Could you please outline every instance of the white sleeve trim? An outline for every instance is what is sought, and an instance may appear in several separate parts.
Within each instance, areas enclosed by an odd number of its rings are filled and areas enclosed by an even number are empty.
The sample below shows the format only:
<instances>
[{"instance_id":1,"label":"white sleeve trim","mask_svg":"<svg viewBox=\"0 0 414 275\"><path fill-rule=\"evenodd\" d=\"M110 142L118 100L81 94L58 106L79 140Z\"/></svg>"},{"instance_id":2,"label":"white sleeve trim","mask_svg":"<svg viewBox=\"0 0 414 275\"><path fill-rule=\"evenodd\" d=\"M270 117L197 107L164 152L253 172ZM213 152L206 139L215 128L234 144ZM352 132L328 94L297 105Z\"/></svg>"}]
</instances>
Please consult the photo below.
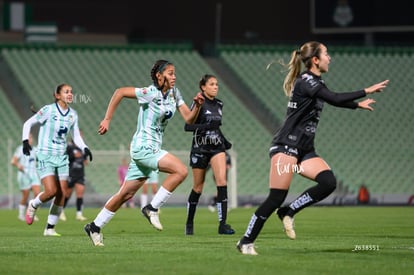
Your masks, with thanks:
<instances>
[{"instance_id":1,"label":"white sleeve trim","mask_svg":"<svg viewBox=\"0 0 414 275\"><path fill-rule=\"evenodd\" d=\"M22 139L22 141L30 139L29 138L29 137L31 129L32 126L38 123L37 119L36 118L36 114L26 120L23 126Z\"/></svg>"}]
</instances>

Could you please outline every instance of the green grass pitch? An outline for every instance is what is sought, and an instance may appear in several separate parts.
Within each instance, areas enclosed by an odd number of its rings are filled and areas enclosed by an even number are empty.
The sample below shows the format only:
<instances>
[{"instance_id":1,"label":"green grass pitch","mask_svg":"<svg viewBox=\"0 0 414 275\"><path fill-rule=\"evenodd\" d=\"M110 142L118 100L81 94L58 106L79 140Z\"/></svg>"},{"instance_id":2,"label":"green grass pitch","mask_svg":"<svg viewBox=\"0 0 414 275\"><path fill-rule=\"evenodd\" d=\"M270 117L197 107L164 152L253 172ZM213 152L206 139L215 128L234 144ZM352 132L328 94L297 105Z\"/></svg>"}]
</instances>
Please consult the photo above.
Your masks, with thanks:
<instances>
[{"instance_id":1,"label":"green grass pitch","mask_svg":"<svg viewBox=\"0 0 414 275\"><path fill-rule=\"evenodd\" d=\"M156 231L141 214L138 209L120 209L110 223L103 230L105 247L94 247L82 229L86 222L75 221L75 209L71 208L65 210L68 220L64 222L60 221L56 229L63 237L43 237L43 231L46 221L48 208L42 207L37 213L41 220L29 226L17 219L17 210L0 210L0 274L257 274L412 274L414 267L414 207L325 207L319 206L307 208L295 217L297 240L289 240L284 234L281 223L275 215L269 218L255 243L258 256L241 255L235 248L235 244L243 234L252 214L256 208L244 208L234 209L229 212L228 221L236 231L236 235L217 235L217 214L209 212L207 208L201 206L197 211L195 223L195 236L184 236L184 226L187 210L183 207L163 207L159 217L164 227L164 231ZM87 208L83 214L92 220L100 210Z\"/></svg>"}]
</instances>

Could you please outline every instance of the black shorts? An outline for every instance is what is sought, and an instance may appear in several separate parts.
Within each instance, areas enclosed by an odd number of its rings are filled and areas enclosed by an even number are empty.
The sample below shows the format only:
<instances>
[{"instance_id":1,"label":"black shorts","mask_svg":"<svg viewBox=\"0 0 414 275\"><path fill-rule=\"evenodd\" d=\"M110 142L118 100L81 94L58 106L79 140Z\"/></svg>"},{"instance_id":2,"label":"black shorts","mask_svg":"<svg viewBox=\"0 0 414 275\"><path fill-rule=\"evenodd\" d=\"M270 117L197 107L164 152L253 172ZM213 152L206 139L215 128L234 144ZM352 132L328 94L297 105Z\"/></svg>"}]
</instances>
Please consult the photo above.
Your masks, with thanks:
<instances>
[{"instance_id":1,"label":"black shorts","mask_svg":"<svg viewBox=\"0 0 414 275\"><path fill-rule=\"evenodd\" d=\"M293 147L286 145L279 144L275 144L270 148L269 153L269 157L272 158L275 154L279 153L283 153L290 156L297 158L298 162L299 163L300 163L308 159L314 158L315 157L319 157L315 151L315 149L313 148L309 150L303 150Z\"/></svg>"},{"instance_id":2,"label":"black shorts","mask_svg":"<svg viewBox=\"0 0 414 275\"><path fill-rule=\"evenodd\" d=\"M209 166L211 158L215 155L219 153L223 153L220 151L216 151L218 152L206 153L195 153L191 152L190 155L190 163L189 163L192 168L206 169Z\"/></svg>"},{"instance_id":3,"label":"black shorts","mask_svg":"<svg viewBox=\"0 0 414 275\"><path fill-rule=\"evenodd\" d=\"M68 180L68 188L72 188L77 184L85 185L85 178L83 177L69 177Z\"/></svg>"}]
</instances>

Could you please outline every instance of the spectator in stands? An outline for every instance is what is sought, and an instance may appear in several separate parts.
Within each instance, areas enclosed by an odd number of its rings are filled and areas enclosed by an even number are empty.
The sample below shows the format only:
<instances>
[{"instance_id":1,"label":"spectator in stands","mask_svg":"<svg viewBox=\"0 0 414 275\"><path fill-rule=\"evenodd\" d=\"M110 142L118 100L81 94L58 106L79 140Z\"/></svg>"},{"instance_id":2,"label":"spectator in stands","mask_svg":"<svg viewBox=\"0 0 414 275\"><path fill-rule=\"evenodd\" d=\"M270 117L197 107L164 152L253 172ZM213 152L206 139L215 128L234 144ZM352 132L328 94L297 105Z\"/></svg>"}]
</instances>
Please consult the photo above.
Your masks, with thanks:
<instances>
[{"instance_id":1,"label":"spectator in stands","mask_svg":"<svg viewBox=\"0 0 414 275\"><path fill-rule=\"evenodd\" d=\"M24 155L22 149L22 145L17 147L11 161L11 165L15 166L18 170L17 175L17 179L22 196L19 205L19 210L18 219L25 221L25 214L31 189L34 198L40 193L40 179L37 173L36 168L36 148L33 144L33 137L30 132L28 141L29 145L33 148L29 155ZM35 221L39 219L35 216Z\"/></svg>"},{"instance_id":2,"label":"spectator in stands","mask_svg":"<svg viewBox=\"0 0 414 275\"><path fill-rule=\"evenodd\" d=\"M26 223L30 225L33 221L37 209L44 203L54 199L50 208L46 227L44 231L44 236L61 236L54 230L57 223L64 204L64 196L62 186L66 186L69 173L68 157L66 153L67 143L67 135L70 131L76 145L81 148L85 156L92 160L92 154L83 140L80 133L78 125L78 116L76 111L68 106L73 100L72 86L66 84L59 84L53 94L55 101L54 103L44 106L24 123L22 136L23 144L23 153L29 156L32 148L29 142L29 135L31 127L36 124L40 124L37 153L37 171L45 190L37 195L34 199L29 201L28 207L26 213Z\"/></svg>"},{"instance_id":3,"label":"spectator in stands","mask_svg":"<svg viewBox=\"0 0 414 275\"><path fill-rule=\"evenodd\" d=\"M282 221L287 236L291 239L295 239L296 235L293 227L294 215L303 209L322 200L332 193L336 187L336 178L327 163L317 155L314 146L314 139L324 102L334 106L352 109L360 108L373 111L371 104L376 102L372 99L366 99L359 102L354 101L369 94L380 92L388 85L388 79L361 90L345 93L334 93L327 88L321 77L322 74L328 72L329 64L331 59L324 44L314 41L305 43L300 49L292 51L290 62L286 65L288 72L283 85L284 90L289 99L285 121L275 135L272 141L269 153L271 160L269 183L269 194L265 201L260 205L252 216L244 235L237 244L237 247L242 254L257 255L254 247L254 243L267 219L278 209L277 214ZM294 173L298 173L318 184L308 189L286 206L279 208L286 198ZM301 72L302 62L306 67L305 71Z\"/></svg>"},{"instance_id":4,"label":"spectator in stands","mask_svg":"<svg viewBox=\"0 0 414 275\"><path fill-rule=\"evenodd\" d=\"M87 165L88 161L85 157L82 151L72 140L67 147L67 152L69 160L69 176L67 186L64 186L63 191L65 196L64 207L65 208L72 194L74 188L75 188L76 198L76 220L81 221L87 220L87 218L83 216L83 198L85 190L85 165ZM66 216L63 210L60 216L60 220L66 220ZM83 138L82 131L80 132L80 133Z\"/></svg>"},{"instance_id":5,"label":"spectator in stands","mask_svg":"<svg viewBox=\"0 0 414 275\"><path fill-rule=\"evenodd\" d=\"M158 189L158 180L159 176L158 172L154 171L149 177L143 186L143 188L142 192L140 196L140 200L141 208L142 210L148 203L148 192L149 186L151 187L151 191L153 196L157 193Z\"/></svg>"},{"instance_id":6,"label":"spectator in stands","mask_svg":"<svg viewBox=\"0 0 414 275\"><path fill-rule=\"evenodd\" d=\"M192 146L190 156L190 166L192 167L193 179L193 186L188 198L187 207L187 217L185 231L185 235L193 235L194 227L194 218L197 205L203 189L206 172L209 164L210 164L214 175L217 188L217 205L219 225L218 230L218 234L234 234L235 232L227 222L227 205L228 201L226 171L226 149L230 149L231 145L225 138L220 129L223 105L222 101L216 98L218 93L218 81L216 77L207 73L201 79L199 83L199 87L205 99L205 101L199 112L199 114L194 124L185 124L185 130L193 132Z\"/></svg>"},{"instance_id":7,"label":"spectator in stands","mask_svg":"<svg viewBox=\"0 0 414 275\"><path fill-rule=\"evenodd\" d=\"M194 123L204 99L200 92L194 98L195 105L191 111L185 103L180 92L175 86L176 77L175 72L175 67L171 62L164 60L157 60L153 66L150 73L153 84L143 88L125 87L116 89L110 101L104 119L101 121L98 132L102 135L108 131L110 123L116 109L123 98L137 99L139 106L137 129L133 137L130 148L131 160L125 180L119 191L110 198L92 223L85 225L85 230L95 246L103 246L103 242L101 230L113 217L122 204L130 199L146 181L153 171L161 171L168 174L162 185L157 192L150 203L141 210L143 214L154 227L159 230L163 229L159 219L158 210L169 198L174 190L186 177L188 173L186 166L175 156L161 148L163 133L169 121L177 109L186 123Z\"/></svg>"},{"instance_id":8,"label":"spectator in stands","mask_svg":"<svg viewBox=\"0 0 414 275\"><path fill-rule=\"evenodd\" d=\"M359 189L358 191L358 195L357 199L359 204L368 204L370 200L370 195L367 187L363 184L362 184Z\"/></svg>"}]
</instances>

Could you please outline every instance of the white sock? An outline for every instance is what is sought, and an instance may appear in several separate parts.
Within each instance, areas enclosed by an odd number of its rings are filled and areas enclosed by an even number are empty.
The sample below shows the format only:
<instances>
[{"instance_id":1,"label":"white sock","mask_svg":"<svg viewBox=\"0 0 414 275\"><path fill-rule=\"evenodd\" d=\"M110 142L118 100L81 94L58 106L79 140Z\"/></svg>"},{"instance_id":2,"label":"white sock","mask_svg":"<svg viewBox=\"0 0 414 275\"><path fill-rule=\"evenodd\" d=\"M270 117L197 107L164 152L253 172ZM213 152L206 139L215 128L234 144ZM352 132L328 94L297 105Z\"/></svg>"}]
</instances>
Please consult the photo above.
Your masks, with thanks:
<instances>
[{"instance_id":1,"label":"white sock","mask_svg":"<svg viewBox=\"0 0 414 275\"><path fill-rule=\"evenodd\" d=\"M77 211L76 215L78 216L82 216L82 211Z\"/></svg>"},{"instance_id":2,"label":"white sock","mask_svg":"<svg viewBox=\"0 0 414 275\"><path fill-rule=\"evenodd\" d=\"M49 211L48 220L48 224L55 225L57 224L59 219L59 215L60 215L63 209L63 206L58 206L53 203L52 203Z\"/></svg>"},{"instance_id":3,"label":"white sock","mask_svg":"<svg viewBox=\"0 0 414 275\"><path fill-rule=\"evenodd\" d=\"M141 194L140 199L141 204L141 208L145 207L148 203L148 195L146 194Z\"/></svg>"},{"instance_id":4,"label":"white sock","mask_svg":"<svg viewBox=\"0 0 414 275\"><path fill-rule=\"evenodd\" d=\"M25 215L26 205L19 204L19 215L20 217L24 217Z\"/></svg>"},{"instance_id":5,"label":"white sock","mask_svg":"<svg viewBox=\"0 0 414 275\"><path fill-rule=\"evenodd\" d=\"M110 211L104 207L97 216L94 221L95 225L102 229L107 223L109 223L115 214L115 212Z\"/></svg>"},{"instance_id":6,"label":"white sock","mask_svg":"<svg viewBox=\"0 0 414 275\"><path fill-rule=\"evenodd\" d=\"M39 193L36 197L36 198L33 199L32 206L35 208L37 208L43 203L40 199L40 195L44 192Z\"/></svg>"},{"instance_id":7,"label":"white sock","mask_svg":"<svg viewBox=\"0 0 414 275\"><path fill-rule=\"evenodd\" d=\"M151 202L152 207L156 209L160 208L161 206L165 204L172 194L172 192L170 192L167 190L162 186L161 186L153 198Z\"/></svg>"}]
</instances>

